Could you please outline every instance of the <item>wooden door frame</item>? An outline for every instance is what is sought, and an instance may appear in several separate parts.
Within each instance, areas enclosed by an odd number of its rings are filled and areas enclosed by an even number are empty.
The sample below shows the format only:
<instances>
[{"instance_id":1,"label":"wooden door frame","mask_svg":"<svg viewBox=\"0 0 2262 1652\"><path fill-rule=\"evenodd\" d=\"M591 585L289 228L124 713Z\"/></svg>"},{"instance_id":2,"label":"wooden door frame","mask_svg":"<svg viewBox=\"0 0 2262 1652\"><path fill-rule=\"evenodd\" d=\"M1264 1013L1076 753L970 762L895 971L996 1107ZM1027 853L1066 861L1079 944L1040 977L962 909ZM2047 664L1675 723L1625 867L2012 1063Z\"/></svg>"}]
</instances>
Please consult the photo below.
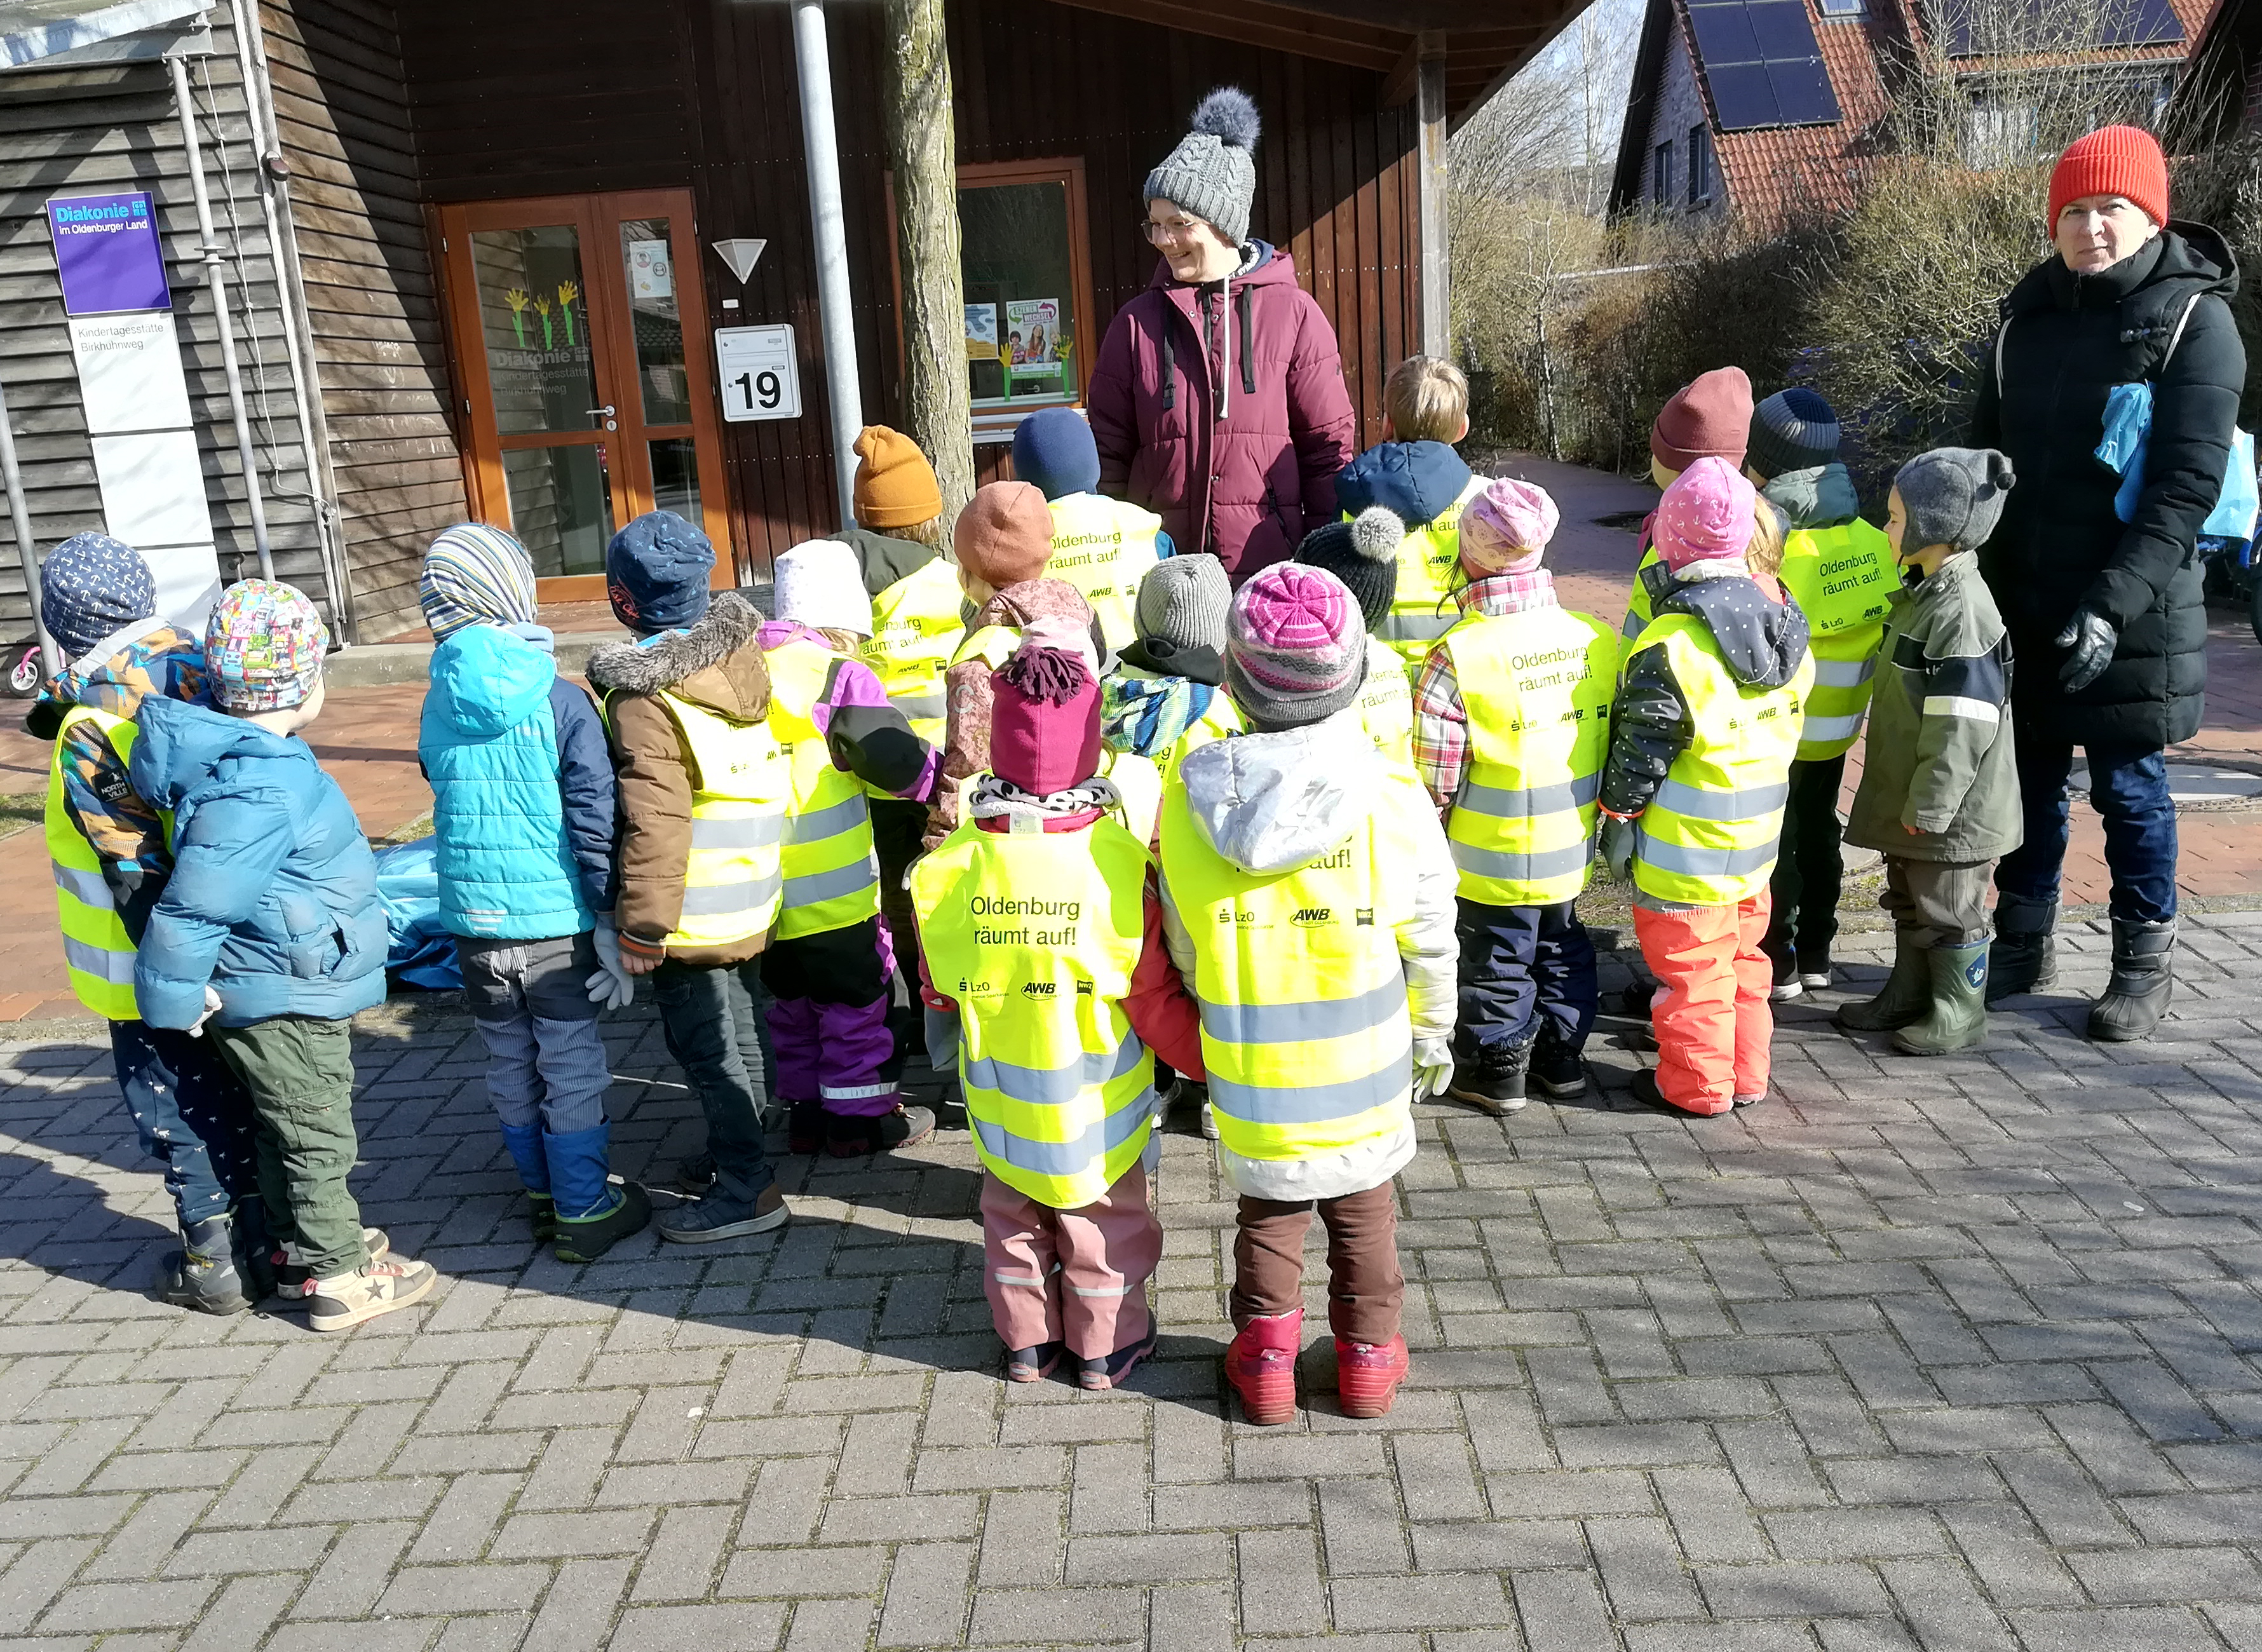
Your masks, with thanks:
<instances>
[{"instance_id":1,"label":"wooden door frame","mask_svg":"<svg viewBox=\"0 0 2262 1652\"><path fill-rule=\"evenodd\" d=\"M729 473L716 391L692 191L685 187L458 202L427 206L425 213L439 293L467 501L475 519L503 523L510 515L469 237L476 231L571 223L581 239L586 312L607 348L593 351L601 393L618 409L635 408L634 432L616 431L610 445L621 458L613 490L617 511L630 484L640 478L650 493L649 454L635 449L652 438L645 431L626 275L618 268L617 226L623 220L665 218L669 225L669 245L686 356L687 383L704 530L719 550L710 586L725 589L739 583L730 525ZM606 596L602 574L572 574L538 579L537 597L545 603L595 601Z\"/></svg>"}]
</instances>

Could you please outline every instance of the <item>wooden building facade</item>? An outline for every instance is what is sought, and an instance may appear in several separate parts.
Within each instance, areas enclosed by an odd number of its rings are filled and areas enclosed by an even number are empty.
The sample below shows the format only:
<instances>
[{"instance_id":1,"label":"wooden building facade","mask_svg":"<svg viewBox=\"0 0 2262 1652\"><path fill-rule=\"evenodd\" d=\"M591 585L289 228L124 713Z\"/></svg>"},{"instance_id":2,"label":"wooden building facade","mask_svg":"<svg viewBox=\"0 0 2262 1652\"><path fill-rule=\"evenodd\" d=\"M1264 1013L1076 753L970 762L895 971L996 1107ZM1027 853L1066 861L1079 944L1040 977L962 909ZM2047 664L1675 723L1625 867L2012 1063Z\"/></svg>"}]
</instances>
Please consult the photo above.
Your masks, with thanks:
<instances>
[{"instance_id":1,"label":"wooden building facade","mask_svg":"<svg viewBox=\"0 0 2262 1652\"><path fill-rule=\"evenodd\" d=\"M214 47L198 64L207 172L227 169L231 211L220 229L249 340L277 573L324 592L363 641L416 626L415 569L433 532L471 514L512 523L534 551L551 599L595 595L593 559L618 522L655 504L703 517L738 578L756 577L785 546L838 525L790 9L740 0L231 0L258 24L257 52L236 51L228 3L206 11ZM1126 0L952 0L948 11L970 311L985 307L1001 355L975 373L979 464L995 475L1019 408L1077 397L1111 315L1151 277L1140 184L1214 84L1248 89L1264 119L1252 232L1283 247L1336 328L1364 441L1380 436L1383 375L1420 342L1422 248L1415 63L1442 56L1453 114L1465 113L1576 11L1577 0L1158 4ZM196 379L209 327L193 225L179 218L162 69L126 63L95 94L83 69L25 69L0 78L0 357L42 545L93 524L77 453L41 204L65 182L151 189L167 214L176 310ZM826 8L863 420L893 422L899 405L898 277L877 69L887 47L877 4ZM712 329L791 327L799 416L727 420ZM245 562L232 438L209 384L196 383L223 573ZM712 244L736 238L767 242L743 287ZM288 204L272 249L249 202L263 180ZM307 416L286 418L295 392L283 335L295 334ZM271 94L273 155L263 162L256 110ZM337 554L325 562L320 529L334 509ZM248 101L235 69L266 78Z\"/></svg>"}]
</instances>

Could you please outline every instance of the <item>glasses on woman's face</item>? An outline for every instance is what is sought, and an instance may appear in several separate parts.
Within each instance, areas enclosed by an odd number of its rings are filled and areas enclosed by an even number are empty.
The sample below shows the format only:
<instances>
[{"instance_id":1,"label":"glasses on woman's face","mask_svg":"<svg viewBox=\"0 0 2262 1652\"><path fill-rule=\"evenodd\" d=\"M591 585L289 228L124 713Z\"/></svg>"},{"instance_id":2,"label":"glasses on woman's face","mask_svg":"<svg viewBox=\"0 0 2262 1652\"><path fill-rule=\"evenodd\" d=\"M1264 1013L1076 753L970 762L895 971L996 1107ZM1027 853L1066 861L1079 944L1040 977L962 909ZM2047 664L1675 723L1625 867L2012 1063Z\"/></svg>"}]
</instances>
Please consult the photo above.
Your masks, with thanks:
<instances>
[{"instance_id":1,"label":"glasses on woman's face","mask_svg":"<svg viewBox=\"0 0 2262 1652\"><path fill-rule=\"evenodd\" d=\"M1140 229L1145 239L1152 245L1184 245L1192 238L1199 226L1197 220L1183 217L1159 221L1149 219L1140 220Z\"/></svg>"}]
</instances>

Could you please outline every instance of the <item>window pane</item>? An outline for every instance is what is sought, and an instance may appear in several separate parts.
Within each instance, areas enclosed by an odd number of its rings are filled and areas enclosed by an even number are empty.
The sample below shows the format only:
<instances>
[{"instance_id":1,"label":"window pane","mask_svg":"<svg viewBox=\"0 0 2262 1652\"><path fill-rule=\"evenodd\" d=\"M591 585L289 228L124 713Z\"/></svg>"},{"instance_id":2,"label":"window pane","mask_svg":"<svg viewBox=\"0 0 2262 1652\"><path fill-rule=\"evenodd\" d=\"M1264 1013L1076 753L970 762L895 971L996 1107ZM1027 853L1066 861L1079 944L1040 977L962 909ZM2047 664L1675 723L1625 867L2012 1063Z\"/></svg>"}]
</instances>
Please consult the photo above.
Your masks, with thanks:
<instances>
[{"instance_id":1,"label":"window pane","mask_svg":"<svg viewBox=\"0 0 2262 1652\"><path fill-rule=\"evenodd\" d=\"M596 426L587 410L599 405L577 231L568 225L474 232L471 238L479 311L498 429L503 435L588 431Z\"/></svg>"},{"instance_id":2,"label":"window pane","mask_svg":"<svg viewBox=\"0 0 2262 1652\"><path fill-rule=\"evenodd\" d=\"M692 417L683 340L666 218L623 221L620 227L623 256L627 278L643 421L647 425L689 424Z\"/></svg>"},{"instance_id":3,"label":"window pane","mask_svg":"<svg viewBox=\"0 0 2262 1652\"><path fill-rule=\"evenodd\" d=\"M694 438L681 437L650 442L655 509L671 512L696 525L703 526Z\"/></svg>"},{"instance_id":4,"label":"window pane","mask_svg":"<svg viewBox=\"0 0 2262 1652\"><path fill-rule=\"evenodd\" d=\"M970 392L976 405L1034 404L1075 400L1078 376L1072 355L1076 330L1067 182L1051 181L963 187L959 191Z\"/></svg>"},{"instance_id":5,"label":"window pane","mask_svg":"<svg viewBox=\"0 0 2262 1652\"><path fill-rule=\"evenodd\" d=\"M502 455L514 532L527 549L538 577L602 572L605 548L616 527L603 446L588 444L506 451Z\"/></svg>"}]
</instances>

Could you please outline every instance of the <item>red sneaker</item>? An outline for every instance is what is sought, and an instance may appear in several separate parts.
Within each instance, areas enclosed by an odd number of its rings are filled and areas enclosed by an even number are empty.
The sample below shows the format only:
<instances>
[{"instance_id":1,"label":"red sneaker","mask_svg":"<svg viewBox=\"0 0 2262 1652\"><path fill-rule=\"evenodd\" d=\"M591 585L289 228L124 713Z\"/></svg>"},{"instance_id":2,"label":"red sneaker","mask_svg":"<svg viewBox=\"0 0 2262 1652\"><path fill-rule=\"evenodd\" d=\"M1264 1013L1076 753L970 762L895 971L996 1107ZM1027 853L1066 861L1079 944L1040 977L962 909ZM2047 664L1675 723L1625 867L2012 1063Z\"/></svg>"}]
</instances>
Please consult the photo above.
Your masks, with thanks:
<instances>
[{"instance_id":1,"label":"red sneaker","mask_svg":"<svg viewBox=\"0 0 2262 1652\"><path fill-rule=\"evenodd\" d=\"M1300 1346L1301 1308L1283 1315L1253 1317L1231 1343L1224 1358L1227 1380L1241 1397L1248 1422L1263 1426L1287 1423L1295 1416L1295 1363Z\"/></svg>"},{"instance_id":2,"label":"red sneaker","mask_svg":"<svg viewBox=\"0 0 2262 1652\"><path fill-rule=\"evenodd\" d=\"M1396 1389L1410 1372L1410 1358L1403 1336L1396 1336L1385 1345L1363 1344L1339 1338L1335 1341L1338 1361L1340 1404L1346 1417L1371 1419L1387 1415L1392 1408Z\"/></svg>"}]
</instances>

